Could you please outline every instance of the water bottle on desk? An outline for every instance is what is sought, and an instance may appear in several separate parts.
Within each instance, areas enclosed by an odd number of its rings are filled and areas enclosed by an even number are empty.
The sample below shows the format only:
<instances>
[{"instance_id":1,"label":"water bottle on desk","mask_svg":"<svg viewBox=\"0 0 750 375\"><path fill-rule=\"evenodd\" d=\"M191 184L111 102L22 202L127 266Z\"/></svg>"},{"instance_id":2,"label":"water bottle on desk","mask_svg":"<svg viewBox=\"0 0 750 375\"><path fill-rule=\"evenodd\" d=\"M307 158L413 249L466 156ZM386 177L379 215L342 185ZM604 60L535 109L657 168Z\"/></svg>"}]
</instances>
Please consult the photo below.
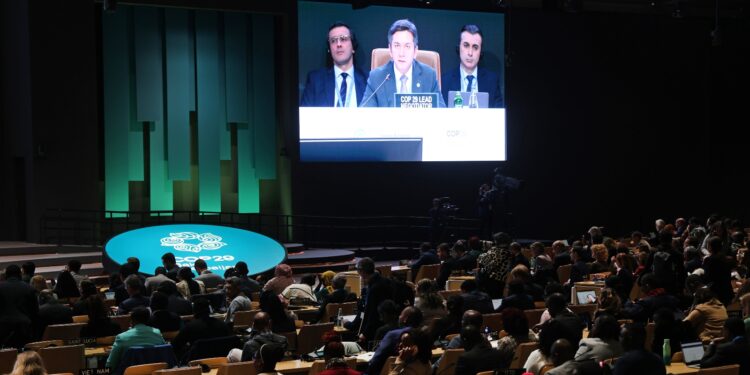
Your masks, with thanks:
<instances>
[{"instance_id":1,"label":"water bottle on desk","mask_svg":"<svg viewBox=\"0 0 750 375\"><path fill-rule=\"evenodd\" d=\"M340 306L338 309L336 321L336 326L338 327L342 327L343 325L342 309Z\"/></svg>"},{"instance_id":2,"label":"water bottle on desk","mask_svg":"<svg viewBox=\"0 0 750 375\"><path fill-rule=\"evenodd\" d=\"M460 92L456 92L453 103L454 104L454 108L463 108L463 100L461 95Z\"/></svg>"},{"instance_id":3,"label":"water bottle on desk","mask_svg":"<svg viewBox=\"0 0 750 375\"><path fill-rule=\"evenodd\" d=\"M668 366L669 365L671 364L671 347L670 340L669 338L665 338L663 344L663 349L662 347L663 354L663 358L664 364Z\"/></svg>"}]
</instances>

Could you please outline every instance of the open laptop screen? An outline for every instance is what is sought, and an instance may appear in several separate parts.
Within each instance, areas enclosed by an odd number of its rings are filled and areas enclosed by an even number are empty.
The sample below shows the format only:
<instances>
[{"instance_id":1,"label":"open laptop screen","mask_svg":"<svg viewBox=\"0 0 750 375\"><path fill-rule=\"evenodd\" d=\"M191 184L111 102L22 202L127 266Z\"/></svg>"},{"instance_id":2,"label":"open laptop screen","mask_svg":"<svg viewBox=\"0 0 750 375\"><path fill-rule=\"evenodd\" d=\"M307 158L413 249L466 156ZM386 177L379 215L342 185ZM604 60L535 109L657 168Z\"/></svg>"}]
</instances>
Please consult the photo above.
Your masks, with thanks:
<instances>
[{"instance_id":1,"label":"open laptop screen","mask_svg":"<svg viewBox=\"0 0 750 375\"><path fill-rule=\"evenodd\" d=\"M692 342L688 343L682 343L682 349L686 365L699 364L704 354L704 348L701 342Z\"/></svg>"}]
</instances>

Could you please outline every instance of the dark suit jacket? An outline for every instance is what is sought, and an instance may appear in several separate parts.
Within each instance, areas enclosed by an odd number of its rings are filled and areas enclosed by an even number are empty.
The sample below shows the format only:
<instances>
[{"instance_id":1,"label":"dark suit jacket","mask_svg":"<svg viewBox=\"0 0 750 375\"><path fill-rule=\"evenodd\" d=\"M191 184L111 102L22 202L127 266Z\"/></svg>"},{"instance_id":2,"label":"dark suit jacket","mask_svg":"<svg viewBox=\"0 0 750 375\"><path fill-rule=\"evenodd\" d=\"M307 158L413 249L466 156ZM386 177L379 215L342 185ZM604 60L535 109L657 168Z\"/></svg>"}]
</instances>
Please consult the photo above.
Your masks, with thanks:
<instances>
[{"instance_id":1,"label":"dark suit jacket","mask_svg":"<svg viewBox=\"0 0 750 375\"><path fill-rule=\"evenodd\" d=\"M662 308L666 308L676 312L680 310L680 300L673 296L666 294L658 294L660 295L648 296L643 298L634 303L627 302L622 311L624 317L642 322L645 322L653 316L654 312Z\"/></svg>"},{"instance_id":2,"label":"dark suit jacket","mask_svg":"<svg viewBox=\"0 0 750 375\"><path fill-rule=\"evenodd\" d=\"M633 374L646 375L661 375L666 374L666 369L660 357L655 354L642 349L627 352L615 362L612 374L615 375L629 375Z\"/></svg>"},{"instance_id":3,"label":"dark suit jacket","mask_svg":"<svg viewBox=\"0 0 750 375\"><path fill-rule=\"evenodd\" d=\"M389 61L388 63L371 71L367 80L366 89L363 96L363 102L367 100L367 103L360 103L360 106L371 107L395 107L394 95L397 91L397 87L393 61ZM412 93L437 93L439 104L432 107L445 107L445 103L441 94L436 73L431 67L414 60L412 69L411 90ZM377 87L383 83L382 87Z\"/></svg>"},{"instance_id":4,"label":"dark suit jacket","mask_svg":"<svg viewBox=\"0 0 750 375\"><path fill-rule=\"evenodd\" d=\"M462 293L461 296L463 299L463 310L465 311L470 309L475 310L483 314L492 313L494 309L492 302L492 300L488 294L477 290L475 290L468 293Z\"/></svg>"},{"instance_id":5,"label":"dark suit jacket","mask_svg":"<svg viewBox=\"0 0 750 375\"><path fill-rule=\"evenodd\" d=\"M145 307L149 307L150 303L150 299L142 295L136 295L129 298L123 301L118 307L117 314L120 315L125 315L135 308L141 306Z\"/></svg>"},{"instance_id":6,"label":"dark suit jacket","mask_svg":"<svg viewBox=\"0 0 750 375\"><path fill-rule=\"evenodd\" d=\"M34 288L19 279L11 278L4 282L0 282L0 324L9 323L15 323L30 324L37 316L39 306Z\"/></svg>"},{"instance_id":7,"label":"dark suit jacket","mask_svg":"<svg viewBox=\"0 0 750 375\"><path fill-rule=\"evenodd\" d=\"M178 293L168 296L168 305L167 310L171 311L180 316L185 315L192 315L193 311L191 302L187 300Z\"/></svg>"},{"instance_id":8,"label":"dark suit jacket","mask_svg":"<svg viewBox=\"0 0 750 375\"><path fill-rule=\"evenodd\" d=\"M180 330L182 326L182 321L179 315L176 314L167 310L159 310L153 312L149 320L148 325L158 329L162 332L172 332Z\"/></svg>"},{"instance_id":9,"label":"dark suit jacket","mask_svg":"<svg viewBox=\"0 0 750 375\"><path fill-rule=\"evenodd\" d=\"M380 320L377 308L384 300L393 298L393 286L390 279L385 278L376 272L369 280L366 290L362 291L366 294L362 297L364 304L359 311L352 325L355 333L361 323L361 329L359 332L365 336L368 340L372 340L377 329L382 323ZM364 317L362 318L361 312L364 312Z\"/></svg>"},{"instance_id":10,"label":"dark suit jacket","mask_svg":"<svg viewBox=\"0 0 750 375\"><path fill-rule=\"evenodd\" d=\"M354 302L358 299L355 294L348 292L344 289L337 289L325 296L319 308L318 315L318 319L321 319L325 312L327 304L332 303ZM326 322L320 322L323 323L328 323Z\"/></svg>"},{"instance_id":11,"label":"dark suit jacket","mask_svg":"<svg viewBox=\"0 0 750 375\"><path fill-rule=\"evenodd\" d=\"M477 87L479 92L487 92L489 96L489 108L503 108L504 104L499 77L496 73L486 69L478 68ZM461 85L460 67L455 68L447 71L441 77L442 93L446 103L452 103L452 98L448 98L448 91L460 91Z\"/></svg>"},{"instance_id":12,"label":"dark suit jacket","mask_svg":"<svg viewBox=\"0 0 750 375\"><path fill-rule=\"evenodd\" d=\"M73 314L72 309L57 302L52 302L39 306L38 319L34 320L36 334L38 338L41 338L45 330L48 325L71 323Z\"/></svg>"},{"instance_id":13,"label":"dark suit jacket","mask_svg":"<svg viewBox=\"0 0 750 375\"><path fill-rule=\"evenodd\" d=\"M402 333L410 331L413 327L405 327L392 330L385 334L373 356L369 363L367 374L371 374L375 375L380 374L387 358L397 354L397 349L400 339Z\"/></svg>"},{"instance_id":14,"label":"dark suit jacket","mask_svg":"<svg viewBox=\"0 0 750 375\"><path fill-rule=\"evenodd\" d=\"M502 300L501 306L497 310L497 312L501 312L503 309L512 307L521 310L529 310L534 309L534 300L530 295L526 294L512 294Z\"/></svg>"},{"instance_id":15,"label":"dark suit jacket","mask_svg":"<svg viewBox=\"0 0 750 375\"><path fill-rule=\"evenodd\" d=\"M429 250L420 254L419 258L410 265L412 273L415 277L418 272L420 267L424 265L430 265L439 264L440 260L433 250Z\"/></svg>"},{"instance_id":16,"label":"dark suit jacket","mask_svg":"<svg viewBox=\"0 0 750 375\"><path fill-rule=\"evenodd\" d=\"M498 351L486 346L478 345L470 350L465 352L459 356L456 364L455 371L455 375L473 375L483 371L488 371L500 368L503 364L503 360L502 357Z\"/></svg>"},{"instance_id":17,"label":"dark suit jacket","mask_svg":"<svg viewBox=\"0 0 750 375\"><path fill-rule=\"evenodd\" d=\"M208 317L206 318L197 318L192 320L185 324L176 337L171 341L176 353L180 356L185 351L187 346L192 344L197 340L202 339L222 337L227 336L232 334L232 330L227 324L220 320Z\"/></svg>"},{"instance_id":18,"label":"dark suit jacket","mask_svg":"<svg viewBox=\"0 0 750 375\"><path fill-rule=\"evenodd\" d=\"M442 289L445 288L445 284L448 279L454 270L455 271L461 270L470 271L476 267L476 259L467 253L459 258L450 259L441 264L440 273L437 279L438 286Z\"/></svg>"},{"instance_id":19,"label":"dark suit jacket","mask_svg":"<svg viewBox=\"0 0 750 375\"><path fill-rule=\"evenodd\" d=\"M329 68L323 68L309 72L307 78L304 91L301 99L300 106L305 107L334 107L335 89L335 79L333 66ZM354 69L354 77L356 99L358 105L362 100L366 85L366 77L364 73L355 66ZM355 96L352 96L350 100L354 100Z\"/></svg>"},{"instance_id":20,"label":"dark suit jacket","mask_svg":"<svg viewBox=\"0 0 750 375\"><path fill-rule=\"evenodd\" d=\"M708 350L704 355L701 361L701 368L706 368L723 366L733 364L740 364L740 375L750 375L750 350L747 339L743 337L738 337L729 342L716 345L710 345Z\"/></svg>"}]
</instances>

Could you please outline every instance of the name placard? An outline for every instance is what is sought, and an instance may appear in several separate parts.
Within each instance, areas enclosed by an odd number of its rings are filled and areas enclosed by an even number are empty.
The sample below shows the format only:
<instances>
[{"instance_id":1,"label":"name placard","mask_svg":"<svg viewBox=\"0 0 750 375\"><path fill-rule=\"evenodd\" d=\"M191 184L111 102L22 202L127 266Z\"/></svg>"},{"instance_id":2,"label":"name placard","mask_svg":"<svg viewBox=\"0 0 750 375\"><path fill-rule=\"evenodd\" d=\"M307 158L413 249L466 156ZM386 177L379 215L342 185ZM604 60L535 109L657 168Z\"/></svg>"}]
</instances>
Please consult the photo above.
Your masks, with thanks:
<instances>
[{"instance_id":1,"label":"name placard","mask_svg":"<svg viewBox=\"0 0 750 375\"><path fill-rule=\"evenodd\" d=\"M402 108L433 108L438 106L438 93L395 93L395 107Z\"/></svg>"},{"instance_id":2,"label":"name placard","mask_svg":"<svg viewBox=\"0 0 750 375\"><path fill-rule=\"evenodd\" d=\"M67 345L74 345L83 344L87 346L92 346L96 345L96 338L94 337L89 337L87 338L83 338L69 339L63 340L64 344Z\"/></svg>"},{"instance_id":3,"label":"name placard","mask_svg":"<svg viewBox=\"0 0 750 375\"><path fill-rule=\"evenodd\" d=\"M112 373L111 368L105 367L103 368L94 368L82 369L79 371L79 375L108 375Z\"/></svg>"}]
</instances>

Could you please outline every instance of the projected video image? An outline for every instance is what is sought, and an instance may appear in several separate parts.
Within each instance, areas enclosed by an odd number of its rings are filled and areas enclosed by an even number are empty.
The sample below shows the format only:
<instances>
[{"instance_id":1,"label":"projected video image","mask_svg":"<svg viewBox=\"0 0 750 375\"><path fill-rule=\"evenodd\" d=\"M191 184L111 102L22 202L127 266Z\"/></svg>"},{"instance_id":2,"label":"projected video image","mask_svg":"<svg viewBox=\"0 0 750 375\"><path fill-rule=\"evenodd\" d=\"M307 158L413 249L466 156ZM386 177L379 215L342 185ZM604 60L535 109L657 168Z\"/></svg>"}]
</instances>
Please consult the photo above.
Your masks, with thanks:
<instances>
[{"instance_id":1,"label":"projected video image","mask_svg":"<svg viewBox=\"0 0 750 375\"><path fill-rule=\"evenodd\" d=\"M303 161L505 161L504 27L504 14L371 6L355 10L349 5L299 1L300 154Z\"/></svg>"}]
</instances>

